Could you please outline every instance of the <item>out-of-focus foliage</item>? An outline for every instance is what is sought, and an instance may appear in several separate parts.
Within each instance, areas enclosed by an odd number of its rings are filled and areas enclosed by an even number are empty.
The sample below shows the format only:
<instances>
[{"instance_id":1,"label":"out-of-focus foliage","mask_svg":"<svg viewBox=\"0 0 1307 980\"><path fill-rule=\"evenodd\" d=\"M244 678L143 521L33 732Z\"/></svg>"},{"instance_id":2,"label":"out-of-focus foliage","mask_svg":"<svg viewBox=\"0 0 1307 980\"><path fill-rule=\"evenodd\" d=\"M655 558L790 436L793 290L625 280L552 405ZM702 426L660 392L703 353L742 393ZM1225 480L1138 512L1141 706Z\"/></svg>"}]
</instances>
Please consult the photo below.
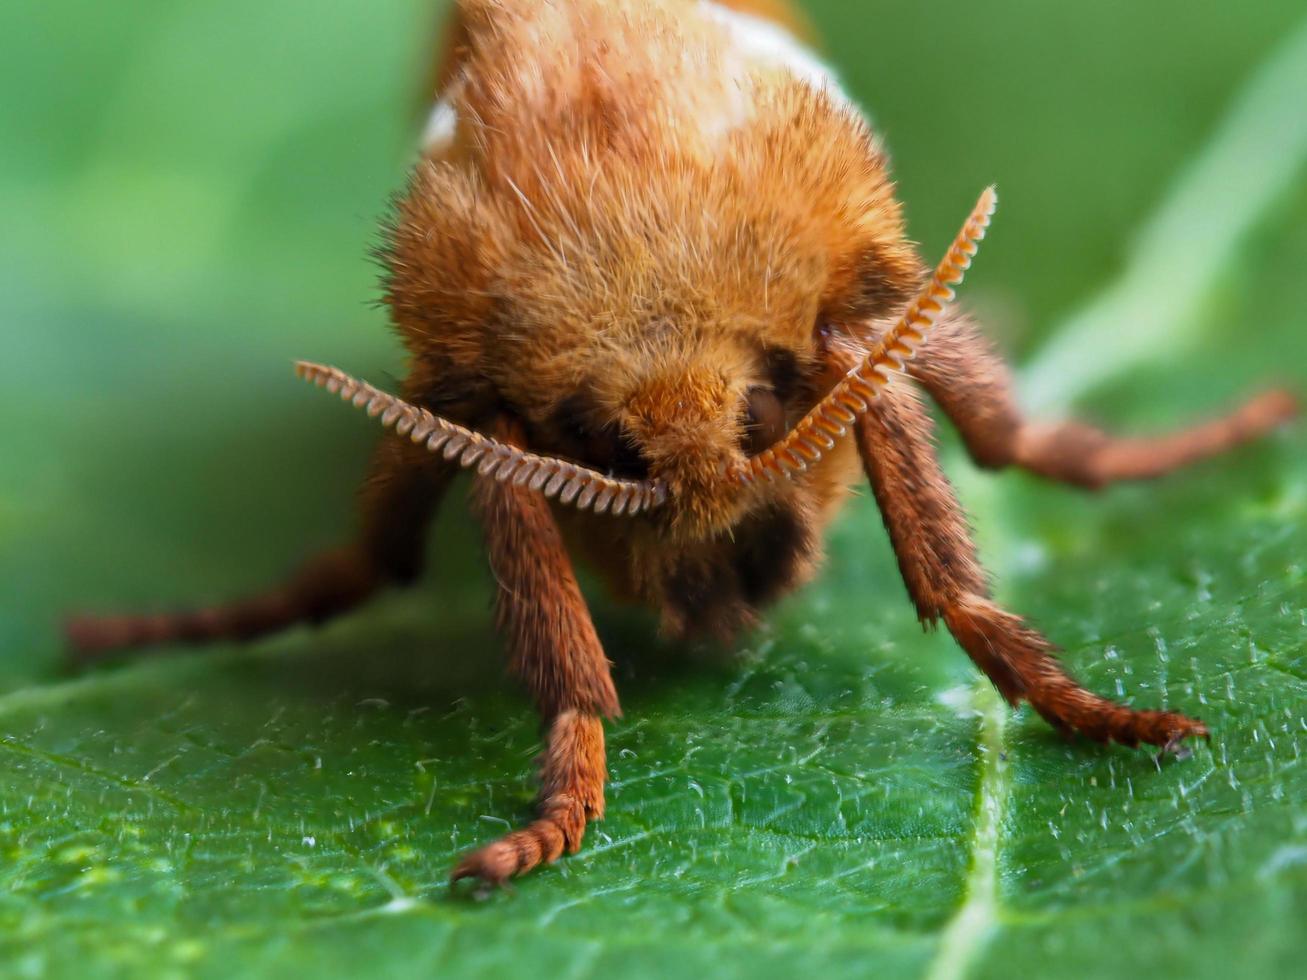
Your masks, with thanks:
<instances>
[{"instance_id":1,"label":"out-of-focus foliage","mask_svg":"<svg viewBox=\"0 0 1307 980\"><path fill-rule=\"evenodd\" d=\"M0 666L0 972L12 976L489 975L785 975L1289 976L1307 951L1307 777L1299 752L1307 740L1307 434L1301 429L1159 484L1087 498L1013 474L978 478L948 449L1003 598L1065 645L1067 661L1095 690L1199 713L1216 735L1180 762L1061 741L1024 711L1010 718L949 640L917 629L872 506L861 499L838 526L826 575L746 642L738 660L662 648L649 619L595 602L628 714L611 728L609 814L580 854L481 904L444 888L453 857L529 814L537 722L499 672L500 652L488 626L489 581L457 499L434 534L432 582L319 631L66 676L54 623L70 607L172 606L230 595L266 582L348 526L351 492L376 430L290 378L293 356L331 360L373 378L398 369L365 254L405 165L430 12L423 3L159 2L70 7L19 2L0 14ZM1240 90L1301 34L1301 4L922 4L828 0L812 5L845 78L888 136L914 232L934 255L983 184L998 181L1005 202L966 295L1019 360L1034 360L1056 325L1130 271L1130 240L1191 167L1224 165L1219 123ZM1226 402L1268 373L1307 387L1307 190L1298 177L1236 237L1162 356L1123 361L1076 406L1121 427L1154 427ZM1302 90L1259 103L1273 132L1302 124ZM1162 280L1148 285L1158 312L1177 301ZM1175 254L1198 245L1176 228Z\"/></svg>"}]
</instances>

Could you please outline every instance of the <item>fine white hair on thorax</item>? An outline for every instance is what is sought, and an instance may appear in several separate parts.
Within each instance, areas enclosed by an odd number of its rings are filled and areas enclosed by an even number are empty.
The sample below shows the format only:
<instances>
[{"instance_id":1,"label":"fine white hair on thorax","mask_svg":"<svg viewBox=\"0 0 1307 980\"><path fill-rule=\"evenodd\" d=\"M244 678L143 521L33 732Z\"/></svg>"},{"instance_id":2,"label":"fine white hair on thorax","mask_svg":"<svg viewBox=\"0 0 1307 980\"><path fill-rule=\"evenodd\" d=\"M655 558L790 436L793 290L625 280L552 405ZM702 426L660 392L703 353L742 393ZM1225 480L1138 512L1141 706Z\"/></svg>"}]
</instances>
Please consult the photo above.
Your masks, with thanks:
<instances>
[{"instance_id":1,"label":"fine white hair on thorax","mask_svg":"<svg viewBox=\"0 0 1307 980\"><path fill-rule=\"evenodd\" d=\"M723 28L731 44L727 63L719 67L728 75L733 75L749 64L786 70L800 80L845 103L849 101L833 71L783 26L758 16L731 9L713 0L700 0L699 9L709 20ZM425 125L420 144L423 153L430 158L441 158L453 146L459 123L459 115L456 106L458 82L433 105ZM710 128L714 132L728 132L748 114L746 105L721 106L721 114Z\"/></svg>"},{"instance_id":2,"label":"fine white hair on thorax","mask_svg":"<svg viewBox=\"0 0 1307 980\"><path fill-rule=\"evenodd\" d=\"M748 59L769 66L786 68L797 77L813 86L843 98L844 93L834 72L781 25L757 16L731 9L711 0L701 0L701 9L712 20L725 28L735 44Z\"/></svg>"},{"instance_id":3,"label":"fine white hair on thorax","mask_svg":"<svg viewBox=\"0 0 1307 980\"><path fill-rule=\"evenodd\" d=\"M421 137L421 148L426 154L437 157L443 155L453 143L457 131L458 115L448 95L436 101L429 115Z\"/></svg>"}]
</instances>

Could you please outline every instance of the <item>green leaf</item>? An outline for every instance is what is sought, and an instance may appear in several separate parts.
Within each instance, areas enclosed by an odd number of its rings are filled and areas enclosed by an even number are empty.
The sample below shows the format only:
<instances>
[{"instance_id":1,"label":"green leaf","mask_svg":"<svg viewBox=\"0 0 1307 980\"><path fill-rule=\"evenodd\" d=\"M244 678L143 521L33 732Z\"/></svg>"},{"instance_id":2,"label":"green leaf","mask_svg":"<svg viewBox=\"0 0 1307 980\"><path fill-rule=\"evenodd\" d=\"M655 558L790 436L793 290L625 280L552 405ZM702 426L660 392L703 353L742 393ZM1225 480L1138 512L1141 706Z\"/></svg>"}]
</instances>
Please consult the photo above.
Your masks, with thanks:
<instances>
[{"instance_id":1,"label":"green leaf","mask_svg":"<svg viewBox=\"0 0 1307 980\"><path fill-rule=\"evenodd\" d=\"M56 621L71 608L169 607L207 601L261 586L348 527L352 492L376 429L293 381L291 358L328 359L380 380L398 362L363 254L406 159L414 64L423 57L425 6L150 2L73 13L22 4L0 12L0 37L29 39L0 62L18 130L0 161L6 234L0 246L0 730L0 973L17 976L498 975L525 968L544 975L895 976L1293 976L1307 948L1307 769L1307 434L1302 427L1168 481L1086 497L1014 474L977 475L950 441L946 454L1006 603L1041 624L1089 686L1135 703L1192 710L1216 733L1183 761L1062 741L1026 710L1010 714L947 637L918 630L869 499L859 498L835 530L825 574L735 652L664 647L649 616L616 608L590 587L627 715L610 728L608 814L579 853L481 902L444 884L455 857L530 815L538 722L502 672L488 613L490 582L457 498L433 534L431 581L321 630L298 629L264 643L137 660L74 677L63 670ZM997 179L1005 204L966 295L999 336L1031 362L1027 382L1121 428L1152 428L1218 407L1271 373L1307 391L1307 191L1303 191L1300 3L1205 9L1177 2L993 10L971 5L863 5L813 4L846 79L888 134L914 230L934 255L980 187ZM1226 188L1200 241L1175 224L1164 243L1205 271L1177 298L1136 247L1203 166ZM1277 165L1249 174L1221 121L1251 110ZM1084 331L1082 310L1125 309L1165 345Z\"/></svg>"}]
</instances>

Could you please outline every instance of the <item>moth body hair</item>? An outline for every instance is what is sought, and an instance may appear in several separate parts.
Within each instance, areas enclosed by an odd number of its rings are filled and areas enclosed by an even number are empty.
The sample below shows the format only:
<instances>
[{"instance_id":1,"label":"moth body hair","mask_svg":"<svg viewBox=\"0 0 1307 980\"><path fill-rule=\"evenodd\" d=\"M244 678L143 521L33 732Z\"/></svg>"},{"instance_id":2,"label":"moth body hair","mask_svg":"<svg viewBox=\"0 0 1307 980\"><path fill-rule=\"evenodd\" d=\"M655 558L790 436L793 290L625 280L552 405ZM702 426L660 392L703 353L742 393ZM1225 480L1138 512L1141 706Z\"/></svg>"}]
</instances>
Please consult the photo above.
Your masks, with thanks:
<instances>
[{"instance_id":1,"label":"moth body hair","mask_svg":"<svg viewBox=\"0 0 1307 980\"><path fill-rule=\"evenodd\" d=\"M866 116L819 57L805 17L786 0L460 0L446 29L419 158L383 232L384 302L409 362L399 393L390 394L333 368L302 361L299 374L373 416L386 428L361 497L358 532L346 546L317 557L279 587L216 609L174 615L77 618L68 632L83 656L125 646L251 638L351 611L387 585L414 582L423 567L423 535L458 470L469 468L510 669L533 698L546 730L536 819L463 858L452 875L497 884L579 848L587 823L604 815L604 721L622 712L610 668L573 570L573 557L591 566L615 597L652 606L670 637L730 640L817 573L830 524L857 484L869 484L922 626L943 625L1011 705L1026 701L1057 730L1103 742L1170 748L1209 729L1177 711L1127 708L1083 689L1058 663L1052 643L993 599L964 514L938 462L923 390L958 429L971 458L986 468L1017 466L1052 480L1092 489L1120 480L1156 477L1264 434L1296 412L1294 398L1273 390L1212 421L1154 438L1116 438L1083 423L1031 424L1016 407L1007 370L954 295L994 215L996 192L987 188L933 272L908 236L883 145ZM946 127L952 106L939 106L926 122Z\"/></svg>"}]
</instances>

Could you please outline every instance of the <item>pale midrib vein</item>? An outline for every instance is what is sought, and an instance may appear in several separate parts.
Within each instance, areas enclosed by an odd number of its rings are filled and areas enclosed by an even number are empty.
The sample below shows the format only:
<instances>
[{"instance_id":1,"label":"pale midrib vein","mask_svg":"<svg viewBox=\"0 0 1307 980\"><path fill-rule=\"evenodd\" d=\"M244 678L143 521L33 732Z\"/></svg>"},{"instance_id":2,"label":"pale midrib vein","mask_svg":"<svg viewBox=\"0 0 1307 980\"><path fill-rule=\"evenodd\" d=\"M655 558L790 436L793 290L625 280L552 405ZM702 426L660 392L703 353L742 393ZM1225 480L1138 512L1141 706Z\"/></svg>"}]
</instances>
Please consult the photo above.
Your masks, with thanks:
<instances>
[{"instance_id":1,"label":"pale midrib vein","mask_svg":"<svg viewBox=\"0 0 1307 980\"><path fill-rule=\"evenodd\" d=\"M1288 189L1307 158L1307 113L1281 111L1285 105L1296 107L1307 86L1307 25L1306 21L1244 86L1212 140L1175 182L1164 202L1140 231L1124 274L1081 311L1052 332L1052 339L1026 367L1022 383L1025 404L1035 411L1062 408L1095 386L1181 342L1197 307L1242 239L1278 197ZM973 691L980 727L980 762L970 860L962 903L942 933L939 949L926 974L931 980L953 980L967 974L999 927L999 867L1003 823L1012 787L1003 742L1009 709L983 679ZM109 683L101 674L57 685L0 695L0 714L54 704L91 690L100 691ZM127 683L137 672L122 668L115 676L116 683ZM423 902L402 909L423 909Z\"/></svg>"},{"instance_id":2,"label":"pale midrib vein","mask_svg":"<svg viewBox=\"0 0 1307 980\"><path fill-rule=\"evenodd\" d=\"M1198 306L1246 234L1293 181L1307 159L1307 113L1283 112L1286 106L1297 107L1307 86L1307 24L1305 20L1243 86L1210 142L1176 180L1164 201L1138 235L1125 272L1079 313L1050 332L1052 338L1022 374L1023 404L1033 411L1061 409L1097 385L1181 343ZM943 931L938 950L925 975L930 980L956 980L967 974L999 927L999 862L1003 821L1011 788L1003 736L1009 710L995 690L983 680L978 682L973 701L979 713L981 766L964 901ZM987 516L998 522L1001 508L989 506ZM979 491L969 499L982 501L987 495Z\"/></svg>"},{"instance_id":3,"label":"pale midrib vein","mask_svg":"<svg viewBox=\"0 0 1307 980\"><path fill-rule=\"evenodd\" d=\"M971 858L964 889L964 900L944 930L938 950L926 975L929 980L954 980L965 975L968 967L983 950L998 925L999 899L998 888L1001 833L1010 793L1010 779L1004 743L1004 735L1009 709L989 682L980 680L972 694L979 721L979 777L977 783L973 829L969 839Z\"/></svg>"}]
</instances>

